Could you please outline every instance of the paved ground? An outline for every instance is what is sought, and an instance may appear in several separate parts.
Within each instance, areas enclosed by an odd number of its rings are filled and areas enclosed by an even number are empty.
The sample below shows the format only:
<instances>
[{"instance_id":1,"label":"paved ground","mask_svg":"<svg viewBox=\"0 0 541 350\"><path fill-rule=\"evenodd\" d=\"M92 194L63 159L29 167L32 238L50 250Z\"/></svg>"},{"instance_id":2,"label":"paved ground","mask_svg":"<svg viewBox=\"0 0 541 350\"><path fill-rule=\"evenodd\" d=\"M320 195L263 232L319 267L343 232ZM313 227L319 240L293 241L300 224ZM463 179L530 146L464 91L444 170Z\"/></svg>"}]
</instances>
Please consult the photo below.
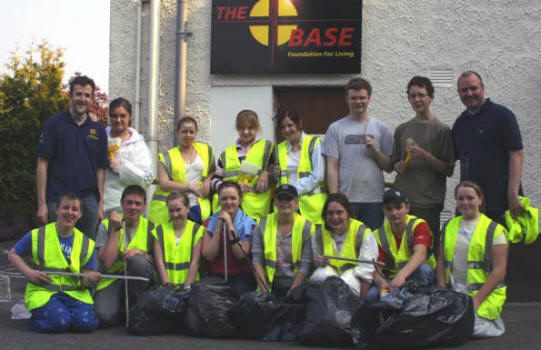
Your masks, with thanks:
<instances>
[{"instance_id":1,"label":"paved ground","mask_svg":"<svg viewBox=\"0 0 541 350\"><path fill-rule=\"evenodd\" d=\"M229 349L236 350L253 349L258 350L282 348L287 349L307 349L294 343L259 342L233 339L227 340L199 339L180 335L154 336L150 337L139 337L127 335L122 327L100 330L90 334L55 334L47 335L30 332L26 328L26 321L10 319L11 314L10 310L14 302L22 300L25 282L21 279L11 279L12 302L0 302L0 334L1 344L0 349L29 350L27 349L56 350L60 348L82 349L161 349L196 348L201 350L208 349ZM493 350L508 349L541 349L541 303L510 303L505 306L502 316L506 324L507 332L499 338L470 341L457 349L464 350L489 349ZM13 242L0 242L0 272L9 269L6 256L7 248L12 246Z\"/></svg>"}]
</instances>

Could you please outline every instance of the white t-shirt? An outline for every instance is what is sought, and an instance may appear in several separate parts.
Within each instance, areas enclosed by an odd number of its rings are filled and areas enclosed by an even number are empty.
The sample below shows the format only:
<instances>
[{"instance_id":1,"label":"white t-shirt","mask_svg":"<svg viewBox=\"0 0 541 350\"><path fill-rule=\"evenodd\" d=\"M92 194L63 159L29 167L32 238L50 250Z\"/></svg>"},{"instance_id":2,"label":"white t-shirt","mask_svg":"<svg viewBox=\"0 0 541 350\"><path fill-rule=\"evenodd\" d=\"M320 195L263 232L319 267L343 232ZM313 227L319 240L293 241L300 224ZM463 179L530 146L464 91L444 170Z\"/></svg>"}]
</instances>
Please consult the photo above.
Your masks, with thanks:
<instances>
[{"instance_id":1,"label":"white t-shirt","mask_svg":"<svg viewBox=\"0 0 541 350\"><path fill-rule=\"evenodd\" d=\"M460 287L465 287L467 284L467 271L468 251L472 236L478 223L479 223L480 217L472 220L462 220L459 229L455 246L455 251L453 261L453 267L452 276L455 282ZM501 234L493 239L493 246L498 245L504 245L507 243L505 234Z\"/></svg>"},{"instance_id":2,"label":"white t-shirt","mask_svg":"<svg viewBox=\"0 0 541 350\"><path fill-rule=\"evenodd\" d=\"M186 183L191 184L198 184L202 173L204 169L204 164L198 153L193 162L189 164L185 162L186 172ZM187 194L190 201L190 208L198 204L197 199L197 195L189 191Z\"/></svg>"},{"instance_id":3,"label":"white t-shirt","mask_svg":"<svg viewBox=\"0 0 541 350\"><path fill-rule=\"evenodd\" d=\"M352 203L381 203L384 191L384 180L383 173L371 153L365 145L365 138L373 138L375 146L384 154L390 156L393 148L393 136L390 130L383 122L371 117L364 121L357 121L347 116L330 125L326 133L322 152L325 156L339 159L339 190L347 196Z\"/></svg>"},{"instance_id":4,"label":"white t-shirt","mask_svg":"<svg viewBox=\"0 0 541 350\"><path fill-rule=\"evenodd\" d=\"M298 166L300 162L301 151L300 150L296 152L288 152L287 157L287 172L288 184L294 184L297 180L297 174Z\"/></svg>"}]
</instances>

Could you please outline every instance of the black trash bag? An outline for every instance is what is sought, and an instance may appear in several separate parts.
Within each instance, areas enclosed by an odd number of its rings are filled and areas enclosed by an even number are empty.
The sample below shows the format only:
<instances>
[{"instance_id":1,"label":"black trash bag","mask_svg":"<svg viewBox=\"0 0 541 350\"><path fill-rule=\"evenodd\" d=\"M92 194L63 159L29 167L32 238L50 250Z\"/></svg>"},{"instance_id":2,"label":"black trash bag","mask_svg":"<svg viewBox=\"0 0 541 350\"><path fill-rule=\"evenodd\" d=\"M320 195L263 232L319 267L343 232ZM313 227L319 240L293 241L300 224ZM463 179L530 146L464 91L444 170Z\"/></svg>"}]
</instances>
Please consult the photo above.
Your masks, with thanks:
<instances>
[{"instance_id":1,"label":"black trash bag","mask_svg":"<svg viewBox=\"0 0 541 350\"><path fill-rule=\"evenodd\" d=\"M304 317L305 309L305 304L294 303L291 299L279 299L269 293L257 292L252 292L243 295L230 312L230 316L237 330L237 334L240 338L256 340L273 341L294 341L299 330L300 325Z\"/></svg>"},{"instance_id":2,"label":"black trash bag","mask_svg":"<svg viewBox=\"0 0 541 350\"><path fill-rule=\"evenodd\" d=\"M129 323L127 331L129 334L145 336L163 334L179 331L181 330L182 313L187 309L187 300L189 299L190 291L174 290L167 287L160 287L160 288L148 291L142 294L138 299L135 305L131 308L130 313Z\"/></svg>"},{"instance_id":3,"label":"black trash bag","mask_svg":"<svg viewBox=\"0 0 541 350\"><path fill-rule=\"evenodd\" d=\"M394 295L411 295L405 299L399 308L396 303L396 299L391 302L386 298L379 302L363 307L354 318L354 341L358 347L362 347L370 342L370 335L374 336L372 344L376 344L379 349L417 349L422 347L443 346L456 346L462 344L471 337L473 330L474 317L473 304L471 298L465 294L437 287L429 287L414 281L409 281L401 288L402 292Z\"/></svg>"},{"instance_id":4,"label":"black trash bag","mask_svg":"<svg viewBox=\"0 0 541 350\"><path fill-rule=\"evenodd\" d=\"M225 338L232 337L235 333L235 328L228 316L228 312L232 309L239 299L238 293L221 278L206 278L197 283L192 284L192 294L188 301L188 306L186 311L183 316L183 327L186 332L191 335L200 337L217 338Z\"/></svg>"},{"instance_id":5,"label":"black trash bag","mask_svg":"<svg viewBox=\"0 0 541 350\"><path fill-rule=\"evenodd\" d=\"M307 285L304 289L303 298L306 302L306 309L305 318L301 326L297 339L302 345L325 346L348 346L352 344L351 331L351 321L352 317L362 305L360 298L354 294L344 281L337 277L329 277L321 285Z\"/></svg>"}]
</instances>

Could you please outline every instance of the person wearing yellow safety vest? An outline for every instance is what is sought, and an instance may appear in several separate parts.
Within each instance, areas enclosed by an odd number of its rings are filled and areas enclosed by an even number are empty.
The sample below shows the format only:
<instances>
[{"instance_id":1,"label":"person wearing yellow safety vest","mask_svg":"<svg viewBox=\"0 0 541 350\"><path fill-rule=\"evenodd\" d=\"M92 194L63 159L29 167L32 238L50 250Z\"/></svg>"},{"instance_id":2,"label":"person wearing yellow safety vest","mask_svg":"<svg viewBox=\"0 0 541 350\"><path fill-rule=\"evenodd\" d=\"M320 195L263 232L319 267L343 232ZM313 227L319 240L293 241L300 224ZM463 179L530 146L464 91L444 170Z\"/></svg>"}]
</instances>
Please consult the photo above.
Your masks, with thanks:
<instances>
[{"instance_id":1,"label":"person wearing yellow safety vest","mask_svg":"<svg viewBox=\"0 0 541 350\"><path fill-rule=\"evenodd\" d=\"M213 212L217 213L220 209L218 191L221 182L229 180L239 183L243 192L242 209L247 215L255 219L259 219L269 213L272 195L268 180L268 174L269 164L274 164L274 146L272 142L264 139L258 138L257 135L261 130L257 114L251 110L243 110L236 116L236 127L239 137L236 143L225 149L219 157L217 171L212 181L213 197Z\"/></svg>"},{"instance_id":2,"label":"person wearing yellow safety vest","mask_svg":"<svg viewBox=\"0 0 541 350\"><path fill-rule=\"evenodd\" d=\"M261 219L252 240L252 262L257 275L257 282L261 291L269 292L278 297L289 295L291 291L303 283L310 271L312 256L311 236L314 228L311 222L297 213L298 205L298 197L295 187L285 184L279 186L276 191L274 203L277 207L277 211Z\"/></svg>"},{"instance_id":3,"label":"person wearing yellow safety vest","mask_svg":"<svg viewBox=\"0 0 541 350\"><path fill-rule=\"evenodd\" d=\"M153 246L152 231L154 227L153 223L145 219L142 215L146 207L146 194L144 189L137 185L132 185L125 188L122 193L120 202L123 212L123 216L115 211L111 212L108 220L103 220L98 229L96 246L101 267L101 272L108 274L123 274L125 266L128 275L148 278L150 282L140 281L129 281L128 288L130 294L128 300L133 306L137 299L149 286L154 279L155 271L151 255ZM100 327L115 325L122 321L121 309L126 305L123 301L125 294L125 281L111 278L102 278L97 286L94 297L96 314L100 322Z\"/></svg>"},{"instance_id":4,"label":"person wearing yellow safety vest","mask_svg":"<svg viewBox=\"0 0 541 350\"><path fill-rule=\"evenodd\" d=\"M91 332L98 326L98 320L93 310L93 301L88 287L100 281L101 275L94 271L94 242L74 227L82 215L82 200L78 195L69 192L60 195L56 209L57 221L35 229L29 232L9 251L8 258L11 264L28 279L25 295L26 308L31 312L32 316L28 324L29 329L39 332L50 333L64 332L70 330L78 332ZM50 272L83 273L87 275L82 278L45 273ZM24 256L30 256L34 267L30 267L24 260Z\"/></svg>"},{"instance_id":5,"label":"person wearing yellow safety vest","mask_svg":"<svg viewBox=\"0 0 541 350\"><path fill-rule=\"evenodd\" d=\"M211 215L211 206L209 198L210 180L215 170L215 163L213 150L210 146L204 143L195 142L198 130L197 121L189 116L184 116L177 122L177 134L179 146L170 149L166 152L159 154L158 175L159 187L154 194L151 201L148 216L149 220L158 225L167 222L169 218L166 202L167 197L171 191L186 193L190 201L188 219L200 224Z\"/></svg>"},{"instance_id":6,"label":"person wearing yellow safety vest","mask_svg":"<svg viewBox=\"0 0 541 350\"><path fill-rule=\"evenodd\" d=\"M470 181L463 181L455 188L455 195L458 211L462 214L450 220L443 229L439 249L437 271L437 284L442 287L448 286L453 289L472 296L475 318L473 337L480 337L499 336L505 332L505 327L500 315L504 303L506 299L506 287L504 278L506 273L507 257L507 233L504 227L483 214L484 206L484 199L480 186Z\"/></svg>"},{"instance_id":7,"label":"person wearing yellow safety vest","mask_svg":"<svg viewBox=\"0 0 541 350\"><path fill-rule=\"evenodd\" d=\"M277 115L277 128L286 140L277 145L278 165L273 168L273 175L278 179L277 183L284 184L289 183L295 187L299 195L299 207L301 215L305 217L315 224L321 224L323 221L321 214L322 209L327 197L327 190L324 178L325 176L324 161L321 154L321 145L320 138L316 136L306 135L302 130L302 121L296 111L287 109L285 110L280 110Z\"/></svg>"},{"instance_id":8,"label":"person wearing yellow safety vest","mask_svg":"<svg viewBox=\"0 0 541 350\"><path fill-rule=\"evenodd\" d=\"M177 192L172 192L167 198L166 202L168 209L171 222L165 223L156 227L152 233L154 237L154 260L162 285L167 285L176 289L190 289L193 282L199 279L199 268L202 244L201 239L204 232L204 227L188 219L189 203L188 197L185 193Z\"/></svg>"},{"instance_id":9,"label":"person wearing yellow safety vest","mask_svg":"<svg viewBox=\"0 0 541 350\"><path fill-rule=\"evenodd\" d=\"M313 282L322 283L327 277L334 276L339 277L346 282L352 291L364 299L373 280L374 264L360 264L353 262L326 258L329 256L370 261L375 261L378 256L378 245L370 229L363 223L352 218L354 214L347 197L341 193L333 193L328 196L321 215L324 220L324 224L316 226L312 244L314 255L313 264L316 268L309 279Z\"/></svg>"},{"instance_id":10,"label":"person wearing yellow safety vest","mask_svg":"<svg viewBox=\"0 0 541 350\"><path fill-rule=\"evenodd\" d=\"M384 193L383 200L383 211L386 219L381 227L374 231L374 236L378 244L379 250L378 262L384 263L386 268L377 267L378 271L374 272L374 284L370 289L366 298L367 302L379 300L380 290L393 291L403 285L406 280L415 280L430 286L435 283L435 272L436 262L432 250L432 241L433 237L428 224L425 220L409 215L409 203L403 192L395 188L391 188ZM385 278L380 275L381 269Z\"/></svg>"},{"instance_id":11,"label":"person wearing yellow safety vest","mask_svg":"<svg viewBox=\"0 0 541 350\"><path fill-rule=\"evenodd\" d=\"M202 244L202 254L208 263L207 277L226 279L229 285L241 295L256 290L256 282L252 272L248 255L250 251L252 234L256 226L256 221L244 213L240 207L242 200L242 192L239 184L231 181L224 181L219 188L220 203L222 210L212 216L208 221Z\"/></svg>"}]
</instances>

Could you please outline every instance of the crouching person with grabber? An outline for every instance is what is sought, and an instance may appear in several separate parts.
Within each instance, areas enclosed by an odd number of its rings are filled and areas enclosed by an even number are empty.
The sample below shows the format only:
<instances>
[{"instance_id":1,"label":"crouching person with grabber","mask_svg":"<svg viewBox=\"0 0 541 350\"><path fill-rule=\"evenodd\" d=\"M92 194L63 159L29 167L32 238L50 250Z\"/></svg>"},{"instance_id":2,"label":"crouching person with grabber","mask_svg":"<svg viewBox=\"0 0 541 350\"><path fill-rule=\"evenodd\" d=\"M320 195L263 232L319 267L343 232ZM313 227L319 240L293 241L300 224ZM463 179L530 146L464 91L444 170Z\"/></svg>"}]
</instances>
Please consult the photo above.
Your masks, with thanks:
<instances>
[{"instance_id":1,"label":"crouching person with grabber","mask_svg":"<svg viewBox=\"0 0 541 350\"><path fill-rule=\"evenodd\" d=\"M151 256L153 247L152 230L155 225L142 216L147 204L145 191L139 185L132 185L123 190L121 198L122 215L114 211L110 215L110 219L102 221L98 230L96 245L102 272L109 274L114 274L144 277L149 280L134 280L126 281L114 278L103 278L97 285L95 296L95 310L100 322L101 327L116 325L122 322L122 311L127 305L134 305L137 299L150 285L154 279L155 271ZM126 302L126 282L128 290L128 302Z\"/></svg>"},{"instance_id":2,"label":"crouching person with grabber","mask_svg":"<svg viewBox=\"0 0 541 350\"><path fill-rule=\"evenodd\" d=\"M29 280L26 288L25 297L26 308L32 313L28 326L31 330L47 333L56 333L69 331L82 332L91 332L98 326L98 320L93 310L93 301L89 290L90 286L98 282L101 275L94 271L94 241L74 227L82 215L82 199L72 192L60 195L56 209L57 221L35 229L29 232L10 250L8 257L11 264ZM33 267L29 266L22 258L26 256L31 256Z\"/></svg>"},{"instance_id":3,"label":"crouching person with grabber","mask_svg":"<svg viewBox=\"0 0 541 350\"><path fill-rule=\"evenodd\" d=\"M356 295L364 299L366 296L373 278L374 263L378 256L378 245L370 229L363 222L353 219L353 211L346 196L341 193L334 193L329 195L323 207L322 216L324 223L316 226L313 244L314 257L313 262L315 269L310 278L311 282L321 283L328 277L335 276L342 279Z\"/></svg>"}]
</instances>

